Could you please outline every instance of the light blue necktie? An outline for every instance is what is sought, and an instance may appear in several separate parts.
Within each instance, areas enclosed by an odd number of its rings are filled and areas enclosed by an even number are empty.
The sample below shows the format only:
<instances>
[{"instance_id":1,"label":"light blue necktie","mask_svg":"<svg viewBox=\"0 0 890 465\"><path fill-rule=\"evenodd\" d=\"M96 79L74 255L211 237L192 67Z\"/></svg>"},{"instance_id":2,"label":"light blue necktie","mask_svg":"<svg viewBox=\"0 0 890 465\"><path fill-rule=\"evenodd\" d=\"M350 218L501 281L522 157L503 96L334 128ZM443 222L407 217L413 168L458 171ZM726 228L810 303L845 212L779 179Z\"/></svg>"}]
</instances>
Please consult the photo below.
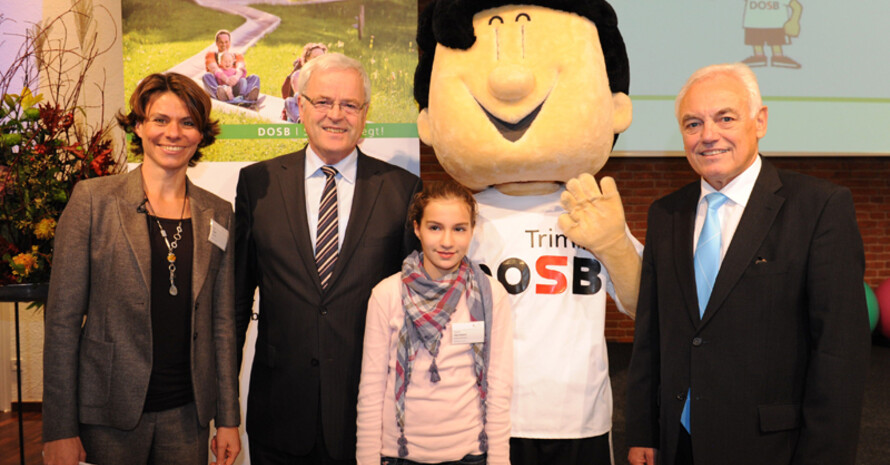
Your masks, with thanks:
<instances>
[{"instance_id":1,"label":"light blue necktie","mask_svg":"<svg viewBox=\"0 0 890 465\"><path fill-rule=\"evenodd\" d=\"M705 219L699 237L694 257L694 267L700 317L703 317L706 308L720 267L721 245L721 228L718 215L718 210L728 199L723 193L715 192L704 197L708 205ZM690 404L691 390L688 390L684 407L681 416L681 423L687 431L691 433L690 424Z\"/></svg>"}]
</instances>

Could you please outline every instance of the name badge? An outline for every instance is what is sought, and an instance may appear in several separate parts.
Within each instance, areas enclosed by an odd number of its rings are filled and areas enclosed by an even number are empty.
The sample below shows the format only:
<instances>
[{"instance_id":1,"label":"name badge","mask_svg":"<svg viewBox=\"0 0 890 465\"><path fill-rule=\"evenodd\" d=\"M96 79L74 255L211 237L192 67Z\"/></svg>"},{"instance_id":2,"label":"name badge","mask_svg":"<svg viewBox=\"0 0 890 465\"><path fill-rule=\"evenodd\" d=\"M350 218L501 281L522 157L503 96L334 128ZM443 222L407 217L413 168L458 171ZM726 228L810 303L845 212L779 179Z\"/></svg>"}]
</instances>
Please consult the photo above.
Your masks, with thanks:
<instances>
[{"instance_id":1,"label":"name badge","mask_svg":"<svg viewBox=\"0 0 890 465\"><path fill-rule=\"evenodd\" d=\"M217 223L211 218L210 228L210 232L208 240L219 248L223 251L226 250L229 234L228 230L224 227Z\"/></svg>"},{"instance_id":2,"label":"name badge","mask_svg":"<svg viewBox=\"0 0 890 465\"><path fill-rule=\"evenodd\" d=\"M452 323L452 344L465 344L480 343L484 342L484 336L485 330L483 321L473 321L475 322L457 323Z\"/></svg>"}]
</instances>

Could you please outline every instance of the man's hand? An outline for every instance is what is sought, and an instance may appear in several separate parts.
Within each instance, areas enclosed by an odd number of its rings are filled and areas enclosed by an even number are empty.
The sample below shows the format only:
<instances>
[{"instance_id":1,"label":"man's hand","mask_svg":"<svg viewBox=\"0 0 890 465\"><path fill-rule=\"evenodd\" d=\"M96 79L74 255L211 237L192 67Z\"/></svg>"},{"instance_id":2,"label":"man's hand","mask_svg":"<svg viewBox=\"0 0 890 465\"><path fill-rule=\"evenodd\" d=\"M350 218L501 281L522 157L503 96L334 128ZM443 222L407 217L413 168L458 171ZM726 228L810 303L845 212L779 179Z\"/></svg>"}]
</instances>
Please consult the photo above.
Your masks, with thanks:
<instances>
[{"instance_id":1,"label":"man's hand","mask_svg":"<svg viewBox=\"0 0 890 465\"><path fill-rule=\"evenodd\" d=\"M656 463L655 460L656 452L654 448L634 447L630 447L628 455L628 460L631 465L652 465Z\"/></svg>"},{"instance_id":2,"label":"man's hand","mask_svg":"<svg viewBox=\"0 0 890 465\"><path fill-rule=\"evenodd\" d=\"M614 178L604 176L599 187L593 176L585 172L577 178L569 180L561 197L561 204L568 212L559 216L559 225L569 239L591 251L595 255L600 256L602 252L625 238L625 219L623 207Z\"/></svg>"},{"instance_id":3,"label":"man's hand","mask_svg":"<svg viewBox=\"0 0 890 465\"><path fill-rule=\"evenodd\" d=\"M44 465L78 465L78 463L86 460L86 453L79 437L72 437L43 443Z\"/></svg>"},{"instance_id":4,"label":"man's hand","mask_svg":"<svg viewBox=\"0 0 890 465\"><path fill-rule=\"evenodd\" d=\"M240 434L237 427L219 427L211 442L211 449L216 459L209 465L232 465L241 450Z\"/></svg>"}]
</instances>

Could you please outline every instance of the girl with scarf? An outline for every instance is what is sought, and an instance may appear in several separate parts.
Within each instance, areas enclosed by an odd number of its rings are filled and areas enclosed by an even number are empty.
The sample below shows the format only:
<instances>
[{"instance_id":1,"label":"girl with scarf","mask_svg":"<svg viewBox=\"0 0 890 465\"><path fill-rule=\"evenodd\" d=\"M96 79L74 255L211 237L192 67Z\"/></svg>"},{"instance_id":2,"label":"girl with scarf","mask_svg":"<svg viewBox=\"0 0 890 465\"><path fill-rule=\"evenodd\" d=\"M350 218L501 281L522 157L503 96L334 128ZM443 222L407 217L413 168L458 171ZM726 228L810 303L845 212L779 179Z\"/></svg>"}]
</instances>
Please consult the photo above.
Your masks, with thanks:
<instances>
[{"instance_id":1,"label":"girl with scarf","mask_svg":"<svg viewBox=\"0 0 890 465\"><path fill-rule=\"evenodd\" d=\"M374 288L369 302L358 403L357 436L357 465L470 464L509 465L510 404L512 385L512 322L507 293L498 281L485 274L466 258L475 225L476 203L471 192L453 181L426 184L423 191L415 195L408 217L422 246L422 253L415 251L404 260L402 271L385 279Z\"/></svg>"}]
</instances>

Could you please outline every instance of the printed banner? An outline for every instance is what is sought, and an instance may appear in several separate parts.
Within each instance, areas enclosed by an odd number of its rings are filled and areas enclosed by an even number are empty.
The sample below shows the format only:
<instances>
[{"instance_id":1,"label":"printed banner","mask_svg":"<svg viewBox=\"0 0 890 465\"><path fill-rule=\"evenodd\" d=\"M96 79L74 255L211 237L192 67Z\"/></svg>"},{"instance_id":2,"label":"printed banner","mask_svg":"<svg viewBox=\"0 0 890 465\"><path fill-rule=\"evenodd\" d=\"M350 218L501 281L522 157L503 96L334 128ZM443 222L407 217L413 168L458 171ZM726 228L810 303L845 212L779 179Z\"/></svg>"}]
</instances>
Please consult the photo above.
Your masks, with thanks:
<instances>
[{"instance_id":1,"label":"printed banner","mask_svg":"<svg viewBox=\"0 0 890 465\"><path fill-rule=\"evenodd\" d=\"M402 0L270 0L247 5L240 0L122 0L122 15L125 93L128 98L141 78L153 72L175 71L191 77L208 91L214 102L213 117L220 120L222 132L215 144L204 150L204 162L225 161L252 162L294 151L305 144L305 132L299 123L291 77L313 53L338 52L361 61L371 79L372 93L365 139L410 139L416 147L405 158L404 144L373 144L375 151L365 150L368 154L390 161L395 159L408 169L419 174L419 146L415 124L417 111L412 95L413 73L417 58L415 39L417 2ZM242 65L247 73L243 83L228 85L208 70L208 66L226 66L225 60L231 60L233 72ZM226 47L235 56L224 59L219 46ZM216 40L221 30L229 31L221 41ZM304 47L311 53L303 58Z\"/></svg>"}]
</instances>

